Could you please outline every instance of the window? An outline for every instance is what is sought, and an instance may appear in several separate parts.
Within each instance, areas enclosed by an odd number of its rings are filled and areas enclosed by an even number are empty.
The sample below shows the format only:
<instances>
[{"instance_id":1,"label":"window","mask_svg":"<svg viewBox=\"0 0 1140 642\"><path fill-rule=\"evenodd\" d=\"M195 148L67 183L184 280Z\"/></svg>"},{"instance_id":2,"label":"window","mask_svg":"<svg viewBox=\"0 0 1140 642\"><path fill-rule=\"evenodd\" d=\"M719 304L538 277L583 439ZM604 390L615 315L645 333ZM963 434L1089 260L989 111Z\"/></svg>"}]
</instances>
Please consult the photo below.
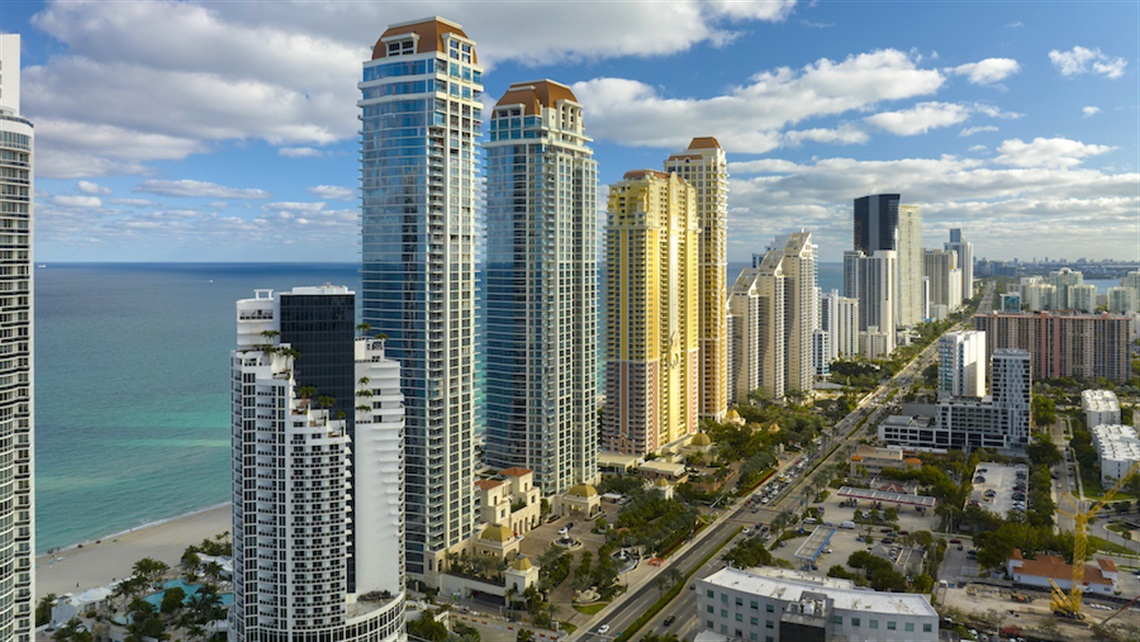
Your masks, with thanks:
<instances>
[{"instance_id":1,"label":"window","mask_svg":"<svg viewBox=\"0 0 1140 642\"><path fill-rule=\"evenodd\" d=\"M735 621L740 622L744 621L743 620L743 615L740 613L735 613L734 616Z\"/></svg>"},{"instance_id":2,"label":"window","mask_svg":"<svg viewBox=\"0 0 1140 642\"><path fill-rule=\"evenodd\" d=\"M873 619L871 620L870 621L870 628L873 629L877 629L879 628L878 624L878 620Z\"/></svg>"},{"instance_id":3,"label":"window","mask_svg":"<svg viewBox=\"0 0 1140 642\"><path fill-rule=\"evenodd\" d=\"M735 599L735 606L739 607L743 606L743 599L739 597L738 597L736 598Z\"/></svg>"},{"instance_id":4,"label":"window","mask_svg":"<svg viewBox=\"0 0 1140 642\"><path fill-rule=\"evenodd\" d=\"M907 632L914 632L914 623L910 622L906 622L905 625L904 630Z\"/></svg>"},{"instance_id":5,"label":"window","mask_svg":"<svg viewBox=\"0 0 1140 642\"><path fill-rule=\"evenodd\" d=\"M851 626L854 627L860 627L861 625L860 618L856 617L852 617L851 620Z\"/></svg>"},{"instance_id":6,"label":"window","mask_svg":"<svg viewBox=\"0 0 1140 642\"><path fill-rule=\"evenodd\" d=\"M711 614L716 612L712 605L707 605L706 610L706 612Z\"/></svg>"},{"instance_id":7,"label":"window","mask_svg":"<svg viewBox=\"0 0 1140 642\"><path fill-rule=\"evenodd\" d=\"M720 617L726 619L728 615L727 610L725 609L721 609L720 612Z\"/></svg>"},{"instance_id":8,"label":"window","mask_svg":"<svg viewBox=\"0 0 1140 642\"><path fill-rule=\"evenodd\" d=\"M833 615L831 619L833 624L842 624L842 616L837 615Z\"/></svg>"},{"instance_id":9,"label":"window","mask_svg":"<svg viewBox=\"0 0 1140 642\"><path fill-rule=\"evenodd\" d=\"M720 599L721 597L721 601L724 605L728 603L728 595L726 594L721 594Z\"/></svg>"},{"instance_id":10,"label":"window","mask_svg":"<svg viewBox=\"0 0 1140 642\"><path fill-rule=\"evenodd\" d=\"M765 611L769 613L773 613L774 611L774 606L770 603L765 605Z\"/></svg>"},{"instance_id":11,"label":"window","mask_svg":"<svg viewBox=\"0 0 1140 642\"><path fill-rule=\"evenodd\" d=\"M922 629L924 633L931 633L932 631L932 624L930 623L924 623Z\"/></svg>"},{"instance_id":12,"label":"window","mask_svg":"<svg viewBox=\"0 0 1140 642\"><path fill-rule=\"evenodd\" d=\"M752 610L758 610L758 602L756 601L750 601L750 606Z\"/></svg>"},{"instance_id":13,"label":"window","mask_svg":"<svg viewBox=\"0 0 1140 642\"><path fill-rule=\"evenodd\" d=\"M765 628L770 629L774 629L774 625L773 621L769 620L766 620L765 624Z\"/></svg>"},{"instance_id":14,"label":"window","mask_svg":"<svg viewBox=\"0 0 1140 642\"><path fill-rule=\"evenodd\" d=\"M707 592L706 597L710 598L714 598L715 596L714 591L710 590L707 590Z\"/></svg>"},{"instance_id":15,"label":"window","mask_svg":"<svg viewBox=\"0 0 1140 642\"><path fill-rule=\"evenodd\" d=\"M894 621L888 621L887 624L887 630L897 630L897 623Z\"/></svg>"}]
</instances>

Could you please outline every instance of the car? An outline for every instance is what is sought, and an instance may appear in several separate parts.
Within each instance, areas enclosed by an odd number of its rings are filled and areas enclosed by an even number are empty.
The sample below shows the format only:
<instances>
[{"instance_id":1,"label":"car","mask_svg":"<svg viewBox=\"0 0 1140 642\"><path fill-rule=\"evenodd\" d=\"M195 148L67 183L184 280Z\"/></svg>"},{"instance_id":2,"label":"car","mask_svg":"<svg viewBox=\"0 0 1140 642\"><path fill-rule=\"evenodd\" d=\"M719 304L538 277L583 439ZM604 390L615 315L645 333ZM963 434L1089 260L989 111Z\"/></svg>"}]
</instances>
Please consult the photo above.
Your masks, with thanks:
<instances>
[{"instance_id":1,"label":"car","mask_svg":"<svg viewBox=\"0 0 1140 642\"><path fill-rule=\"evenodd\" d=\"M572 529L574 526L575 525L574 522L570 522L564 527L568 530Z\"/></svg>"},{"instance_id":2,"label":"car","mask_svg":"<svg viewBox=\"0 0 1140 642\"><path fill-rule=\"evenodd\" d=\"M672 625L676 620L676 616L672 615L670 615L663 621L663 625L667 627Z\"/></svg>"},{"instance_id":3,"label":"car","mask_svg":"<svg viewBox=\"0 0 1140 642\"><path fill-rule=\"evenodd\" d=\"M880 532L885 534L887 533L891 533L892 531L892 529L888 528L884 528L880 530Z\"/></svg>"},{"instance_id":4,"label":"car","mask_svg":"<svg viewBox=\"0 0 1140 642\"><path fill-rule=\"evenodd\" d=\"M787 542L783 540L781 540L778 545L780 547L785 547L787 546Z\"/></svg>"},{"instance_id":5,"label":"car","mask_svg":"<svg viewBox=\"0 0 1140 642\"><path fill-rule=\"evenodd\" d=\"M598 628L597 631L598 634L605 634L609 631L610 627L608 624L604 624Z\"/></svg>"},{"instance_id":6,"label":"car","mask_svg":"<svg viewBox=\"0 0 1140 642\"><path fill-rule=\"evenodd\" d=\"M960 551L961 551L965 548L964 547L962 544L958 544L957 546L957 550Z\"/></svg>"},{"instance_id":7,"label":"car","mask_svg":"<svg viewBox=\"0 0 1140 642\"><path fill-rule=\"evenodd\" d=\"M892 537L887 537L882 539L882 543L887 545L891 544L895 541Z\"/></svg>"},{"instance_id":8,"label":"car","mask_svg":"<svg viewBox=\"0 0 1140 642\"><path fill-rule=\"evenodd\" d=\"M1140 568L1139 568L1132 570L1132 574L1135 576L1140 576Z\"/></svg>"},{"instance_id":9,"label":"car","mask_svg":"<svg viewBox=\"0 0 1140 642\"><path fill-rule=\"evenodd\" d=\"M744 529L743 527L742 533L745 535L749 535L751 532L751 528L747 527L745 527Z\"/></svg>"},{"instance_id":10,"label":"car","mask_svg":"<svg viewBox=\"0 0 1140 642\"><path fill-rule=\"evenodd\" d=\"M950 539L949 542L951 544L960 544L963 542L959 539L955 538L956 539Z\"/></svg>"}]
</instances>

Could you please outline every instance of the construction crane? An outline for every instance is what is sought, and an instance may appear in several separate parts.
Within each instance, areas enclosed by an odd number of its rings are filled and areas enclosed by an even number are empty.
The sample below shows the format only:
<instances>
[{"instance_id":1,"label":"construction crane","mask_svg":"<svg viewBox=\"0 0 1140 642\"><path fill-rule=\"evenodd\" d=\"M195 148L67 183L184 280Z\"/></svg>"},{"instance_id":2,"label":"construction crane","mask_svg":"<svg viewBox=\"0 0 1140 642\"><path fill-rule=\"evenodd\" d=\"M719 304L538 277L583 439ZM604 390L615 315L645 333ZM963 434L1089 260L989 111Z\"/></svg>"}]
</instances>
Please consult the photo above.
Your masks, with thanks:
<instances>
[{"instance_id":1,"label":"construction crane","mask_svg":"<svg viewBox=\"0 0 1140 642\"><path fill-rule=\"evenodd\" d=\"M1083 591L1089 521L1114 497L1133 475L1140 473L1140 461L1136 461L1117 481L1091 508L1082 511L1077 500L1073 499L1070 493L1064 497L1073 506L1073 512L1067 511L1058 507L1057 511L1074 520L1074 545L1072 559L1072 583L1067 596L1054 581L1050 579L1053 591L1052 608L1055 614L1074 619L1082 619L1081 606Z\"/></svg>"}]
</instances>

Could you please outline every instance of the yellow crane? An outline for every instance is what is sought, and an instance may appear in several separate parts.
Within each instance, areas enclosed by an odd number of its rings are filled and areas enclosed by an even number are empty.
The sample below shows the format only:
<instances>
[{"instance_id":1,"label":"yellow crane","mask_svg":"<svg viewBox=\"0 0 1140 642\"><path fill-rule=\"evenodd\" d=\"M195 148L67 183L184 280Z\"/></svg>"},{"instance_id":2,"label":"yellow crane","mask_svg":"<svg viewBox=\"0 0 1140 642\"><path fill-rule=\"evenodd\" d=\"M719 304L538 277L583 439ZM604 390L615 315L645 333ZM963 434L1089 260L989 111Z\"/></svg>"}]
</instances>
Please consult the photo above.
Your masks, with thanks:
<instances>
[{"instance_id":1,"label":"yellow crane","mask_svg":"<svg viewBox=\"0 0 1140 642\"><path fill-rule=\"evenodd\" d=\"M1056 510L1074 520L1074 545L1072 559L1072 583L1068 595L1050 578L1053 591L1052 608L1055 614L1074 619L1082 619L1081 606L1083 591L1088 532L1088 523L1119 491L1133 475L1140 473L1140 461L1136 461L1117 481L1092 507L1084 511L1080 510L1079 502L1073 499L1070 493L1064 496L1074 509L1070 512L1059 507Z\"/></svg>"}]
</instances>

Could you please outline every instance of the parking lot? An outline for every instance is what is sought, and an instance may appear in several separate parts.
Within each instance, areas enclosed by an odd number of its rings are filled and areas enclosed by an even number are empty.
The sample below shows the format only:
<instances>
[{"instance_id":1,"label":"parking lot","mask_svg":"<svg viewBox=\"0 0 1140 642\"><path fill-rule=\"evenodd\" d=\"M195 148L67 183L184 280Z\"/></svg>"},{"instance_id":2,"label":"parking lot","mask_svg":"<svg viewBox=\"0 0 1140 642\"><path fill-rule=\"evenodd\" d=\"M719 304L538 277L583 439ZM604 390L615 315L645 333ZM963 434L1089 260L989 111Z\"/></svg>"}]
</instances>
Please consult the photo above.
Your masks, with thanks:
<instances>
[{"instance_id":1,"label":"parking lot","mask_svg":"<svg viewBox=\"0 0 1140 642\"><path fill-rule=\"evenodd\" d=\"M1009 465L983 461L974 471L973 490L968 502L974 503L1004 518L1012 509L1025 510L1028 487L1028 470L1025 464Z\"/></svg>"}]
</instances>

